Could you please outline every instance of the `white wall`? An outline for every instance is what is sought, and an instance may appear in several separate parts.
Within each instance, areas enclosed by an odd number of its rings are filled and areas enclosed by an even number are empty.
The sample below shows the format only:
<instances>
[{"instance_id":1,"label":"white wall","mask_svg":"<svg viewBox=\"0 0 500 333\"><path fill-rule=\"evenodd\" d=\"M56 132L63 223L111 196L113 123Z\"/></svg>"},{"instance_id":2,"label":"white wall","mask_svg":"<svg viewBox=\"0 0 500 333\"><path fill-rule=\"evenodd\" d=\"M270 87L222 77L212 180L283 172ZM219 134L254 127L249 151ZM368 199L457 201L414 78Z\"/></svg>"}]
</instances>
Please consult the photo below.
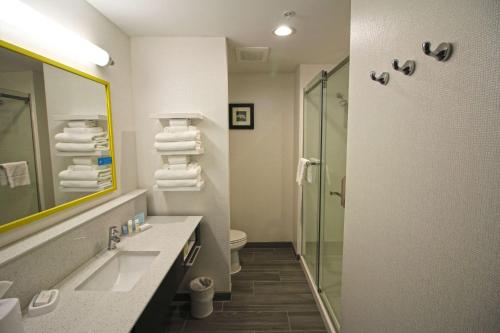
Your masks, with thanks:
<instances>
[{"instance_id":1,"label":"white wall","mask_svg":"<svg viewBox=\"0 0 500 333\"><path fill-rule=\"evenodd\" d=\"M293 134L294 86L295 74L232 74L229 79L229 99L231 103L254 103L255 123L255 130L230 130L230 137L231 227L247 232L248 242L272 242L292 240L293 218L292 214L294 205L293 196L293 147L291 143Z\"/></svg>"},{"instance_id":2,"label":"white wall","mask_svg":"<svg viewBox=\"0 0 500 333\"><path fill-rule=\"evenodd\" d=\"M86 2L82 0L54 1L36 0L25 0L24 2L54 20L107 50L112 56L116 63L113 67L99 68L94 64L76 62L72 59L66 59L59 54L55 54L53 50L34 41L21 40L17 34L3 31L0 37L1 38L33 51L109 81L111 85L111 99L112 103L115 150L115 162L117 166L118 182L118 190L111 195L98 199L31 224L3 233L0 237L0 246L58 222L118 195L136 188L136 181L135 166L128 167L135 164L135 156L128 155L128 150L122 149L122 133L134 130L133 120L130 69L130 42L127 36Z\"/></svg>"},{"instance_id":3,"label":"white wall","mask_svg":"<svg viewBox=\"0 0 500 333\"><path fill-rule=\"evenodd\" d=\"M229 226L230 222L229 201L229 174L228 119L227 113L228 93L226 42L224 38L132 38L132 65L135 117L137 132L137 147L139 178L139 186L148 189L148 211L150 215L203 215L202 232L203 248L195 266L189 272L186 281L191 277L203 274L215 278L217 291L226 292L230 290L229 266ZM205 119L199 122L198 126L202 133L205 154L196 158L202 166L206 187L200 192L155 192L151 190L154 184L153 174L162 164L162 158L154 149L154 134L162 130L158 120L149 118L150 113L166 112L199 111L205 115Z\"/></svg>"},{"instance_id":4,"label":"white wall","mask_svg":"<svg viewBox=\"0 0 500 333\"><path fill-rule=\"evenodd\" d=\"M295 102L294 109L293 140L293 155L292 160L293 170L293 175L295 175L297 171L297 167L298 159L303 156L303 102L303 90L313 78L323 70L329 70L334 67L334 65L326 64L302 64L297 67L295 74ZM294 247L297 253L301 253L301 241L302 235L301 231L302 225L301 221L302 207L302 190L294 181L293 190L293 200L295 204L293 209L293 213L292 217L294 222L292 230L293 234L292 238Z\"/></svg>"},{"instance_id":5,"label":"white wall","mask_svg":"<svg viewBox=\"0 0 500 333\"><path fill-rule=\"evenodd\" d=\"M500 296L499 292L500 260L500 135L499 72L500 36L498 16L500 5L498 0L470 1L423 0L418 2L352 0L352 16L347 167L347 188L342 299L343 332L500 332ZM430 39L433 50L439 42L454 42L454 53L448 62L441 63L422 54L421 43ZM402 60L413 59L417 62L415 75L407 77L390 69L390 63L394 56ZM385 87L372 81L368 77L369 70L390 71L390 83Z\"/></svg>"}]
</instances>

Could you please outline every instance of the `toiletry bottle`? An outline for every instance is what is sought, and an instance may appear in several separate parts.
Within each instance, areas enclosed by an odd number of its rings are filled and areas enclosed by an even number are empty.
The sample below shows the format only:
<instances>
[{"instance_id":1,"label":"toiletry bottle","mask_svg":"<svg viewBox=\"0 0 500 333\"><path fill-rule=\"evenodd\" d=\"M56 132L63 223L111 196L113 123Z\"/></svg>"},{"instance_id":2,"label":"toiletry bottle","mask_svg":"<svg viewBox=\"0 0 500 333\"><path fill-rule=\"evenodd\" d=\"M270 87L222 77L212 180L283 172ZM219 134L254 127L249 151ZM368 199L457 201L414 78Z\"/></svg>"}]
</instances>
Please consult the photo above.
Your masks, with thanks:
<instances>
[{"instance_id":1,"label":"toiletry bottle","mask_svg":"<svg viewBox=\"0 0 500 333\"><path fill-rule=\"evenodd\" d=\"M136 231L136 232L140 232L141 231L140 226L139 219L135 219L134 222L134 227Z\"/></svg>"},{"instance_id":2,"label":"toiletry bottle","mask_svg":"<svg viewBox=\"0 0 500 333\"><path fill-rule=\"evenodd\" d=\"M128 228L129 234L132 234L134 231L133 221L131 220L129 220L128 223Z\"/></svg>"}]
</instances>

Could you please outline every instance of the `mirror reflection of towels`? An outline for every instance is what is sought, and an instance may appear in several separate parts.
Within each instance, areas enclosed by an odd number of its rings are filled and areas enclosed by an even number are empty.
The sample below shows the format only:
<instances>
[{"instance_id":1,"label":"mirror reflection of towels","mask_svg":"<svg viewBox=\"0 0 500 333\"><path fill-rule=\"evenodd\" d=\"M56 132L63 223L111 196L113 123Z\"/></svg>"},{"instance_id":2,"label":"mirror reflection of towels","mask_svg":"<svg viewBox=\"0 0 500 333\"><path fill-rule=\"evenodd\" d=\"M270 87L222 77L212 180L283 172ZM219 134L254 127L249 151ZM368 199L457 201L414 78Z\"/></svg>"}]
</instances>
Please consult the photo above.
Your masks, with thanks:
<instances>
[{"instance_id":1,"label":"mirror reflection of towels","mask_svg":"<svg viewBox=\"0 0 500 333\"><path fill-rule=\"evenodd\" d=\"M28 163L25 161L2 163L0 165L1 172L0 173L0 185L8 185L12 188L23 186L32 184L31 183L29 174Z\"/></svg>"}]
</instances>

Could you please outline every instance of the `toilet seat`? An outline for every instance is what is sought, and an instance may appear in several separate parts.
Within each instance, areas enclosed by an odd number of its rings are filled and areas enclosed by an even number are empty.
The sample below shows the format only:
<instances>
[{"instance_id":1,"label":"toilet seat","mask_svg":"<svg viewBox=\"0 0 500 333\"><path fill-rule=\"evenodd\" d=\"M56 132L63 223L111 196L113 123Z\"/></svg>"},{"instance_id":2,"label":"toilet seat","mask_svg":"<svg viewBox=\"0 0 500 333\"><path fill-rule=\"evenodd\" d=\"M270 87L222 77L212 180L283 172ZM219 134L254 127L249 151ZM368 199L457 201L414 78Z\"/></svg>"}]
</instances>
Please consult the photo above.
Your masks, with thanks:
<instances>
[{"instance_id":1,"label":"toilet seat","mask_svg":"<svg viewBox=\"0 0 500 333\"><path fill-rule=\"evenodd\" d=\"M245 232L238 230L230 230L230 244L232 245L238 243L245 242L247 238L247 236Z\"/></svg>"}]
</instances>

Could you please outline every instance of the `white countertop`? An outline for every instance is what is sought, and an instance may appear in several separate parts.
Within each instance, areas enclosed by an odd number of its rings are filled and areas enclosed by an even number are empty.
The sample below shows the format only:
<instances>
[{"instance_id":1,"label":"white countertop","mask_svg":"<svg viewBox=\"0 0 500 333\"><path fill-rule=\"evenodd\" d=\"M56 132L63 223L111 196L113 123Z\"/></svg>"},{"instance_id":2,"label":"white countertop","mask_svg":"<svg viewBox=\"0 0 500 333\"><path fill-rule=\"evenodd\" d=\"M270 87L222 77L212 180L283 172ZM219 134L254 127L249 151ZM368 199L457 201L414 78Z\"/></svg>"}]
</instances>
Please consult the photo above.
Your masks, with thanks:
<instances>
[{"instance_id":1,"label":"white countertop","mask_svg":"<svg viewBox=\"0 0 500 333\"><path fill-rule=\"evenodd\" d=\"M26 333L35 332L67 333L88 332L124 333L130 331L167 273L170 269L192 233L201 220L202 216L150 216L145 220L154 227L141 233L128 237L123 237L116 250L104 251L74 272L54 287L60 290L60 300L55 310L50 313L36 317L23 316L23 322ZM161 251L147 271L136 284L133 289L127 292L90 291L76 291L75 288L92 274L99 267L113 256L118 251Z\"/></svg>"}]
</instances>

